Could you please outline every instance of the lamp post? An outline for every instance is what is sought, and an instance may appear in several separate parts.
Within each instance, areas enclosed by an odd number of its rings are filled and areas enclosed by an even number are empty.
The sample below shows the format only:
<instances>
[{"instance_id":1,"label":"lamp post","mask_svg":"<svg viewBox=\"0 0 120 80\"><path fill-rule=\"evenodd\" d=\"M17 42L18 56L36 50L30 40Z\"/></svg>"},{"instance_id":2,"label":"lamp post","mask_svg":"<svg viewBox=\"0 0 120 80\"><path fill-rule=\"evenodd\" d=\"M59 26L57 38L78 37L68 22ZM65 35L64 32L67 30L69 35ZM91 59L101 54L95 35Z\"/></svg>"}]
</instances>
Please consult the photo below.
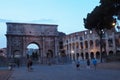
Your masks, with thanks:
<instances>
[{"instance_id":1,"label":"lamp post","mask_svg":"<svg viewBox=\"0 0 120 80\"><path fill-rule=\"evenodd\" d=\"M100 38L100 62L103 62L103 58L102 60L103 56L102 52L103 44L103 40L102 42L103 34L103 30L105 29L97 29L99 30L96 29L97 32ZM116 19L114 19L114 20L111 24L114 28L116 25Z\"/></svg>"},{"instance_id":2,"label":"lamp post","mask_svg":"<svg viewBox=\"0 0 120 80\"><path fill-rule=\"evenodd\" d=\"M74 60L74 50L71 51L72 57L73 62Z\"/></svg>"},{"instance_id":3,"label":"lamp post","mask_svg":"<svg viewBox=\"0 0 120 80\"><path fill-rule=\"evenodd\" d=\"M117 24L114 22L113 21L112 26L115 26Z\"/></svg>"}]
</instances>

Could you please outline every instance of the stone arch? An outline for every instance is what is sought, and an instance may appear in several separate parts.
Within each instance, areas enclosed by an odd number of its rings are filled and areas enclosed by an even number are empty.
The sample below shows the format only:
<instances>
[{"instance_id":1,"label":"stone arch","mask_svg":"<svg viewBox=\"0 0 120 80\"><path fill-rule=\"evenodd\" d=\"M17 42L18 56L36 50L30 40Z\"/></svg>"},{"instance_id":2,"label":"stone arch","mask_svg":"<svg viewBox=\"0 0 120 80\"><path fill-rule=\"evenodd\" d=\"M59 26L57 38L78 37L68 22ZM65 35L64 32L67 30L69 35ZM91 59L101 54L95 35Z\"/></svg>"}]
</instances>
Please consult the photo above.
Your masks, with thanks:
<instances>
[{"instance_id":1,"label":"stone arch","mask_svg":"<svg viewBox=\"0 0 120 80\"><path fill-rule=\"evenodd\" d=\"M96 58L99 59L100 59L100 52L98 50L96 53Z\"/></svg>"},{"instance_id":2,"label":"stone arch","mask_svg":"<svg viewBox=\"0 0 120 80\"><path fill-rule=\"evenodd\" d=\"M115 53L112 51L113 50L109 51L109 55L111 56Z\"/></svg>"},{"instance_id":3,"label":"stone arch","mask_svg":"<svg viewBox=\"0 0 120 80\"><path fill-rule=\"evenodd\" d=\"M85 43L85 48L88 48L88 41L83 42Z\"/></svg>"},{"instance_id":4,"label":"stone arch","mask_svg":"<svg viewBox=\"0 0 120 80\"><path fill-rule=\"evenodd\" d=\"M100 43L100 42L97 38L95 41L95 46L98 47L99 47Z\"/></svg>"},{"instance_id":5,"label":"stone arch","mask_svg":"<svg viewBox=\"0 0 120 80\"><path fill-rule=\"evenodd\" d=\"M87 51L85 54L85 58L88 59L89 59L89 53Z\"/></svg>"},{"instance_id":6,"label":"stone arch","mask_svg":"<svg viewBox=\"0 0 120 80\"><path fill-rule=\"evenodd\" d=\"M38 48L40 48L40 44L38 42L34 41L30 42L26 45L26 47L31 44L34 44L38 46Z\"/></svg>"},{"instance_id":7,"label":"stone arch","mask_svg":"<svg viewBox=\"0 0 120 80\"><path fill-rule=\"evenodd\" d=\"M83 42L80 42L80 49L81 49L85 48L83 46Z\"/></svg>"},{"instance_id":8,"label":"stone arch","mask_svg":"<svg viewBox=\"0 0 120 80\"><path fill-rule=\"evenodd\" d=\"M92 51L90 54L90 58L93 59L94 57L94 53Z\"/></svg>"},{"instance_id":9,"label":"stone arch","mask_svg":"<svg viewBox=\"0 0 120 80\"><path fill-rule=\"evenodd\" d=\"M90 43L90 47L93 47L93 40L90 40L89 45Z\"/></svg>"},{"instance_id":10,"label":"stone arch","mask_svg":"<svg viewBox=\"0 0 120 80\"><path fill-rule=\"evenodd\" d=\"M80 53L76 53L76 58L78 59L80 55L78 54Z\"/></svg>"},{"instance_id":11,"label":"stone arch","mask_svg":"<svg viewBox=\"0 0 120 80\"><path fill-rule=\"evenodd\" d=\"M76 49L80 48L79 47L79 43L77 41L76 43Z\"/></svg>"},{"instance_id":12,"label":"stone arch","mask_svg":"<svg viewBox=\"0 0 120 80\"><path fill-rule=\"evenodd\" d=\"M82 51L81 56L83 60L84 58L84 53Z\"/></svg>"},{"instance_id":13,"label":"stone arch","mask_svg":"<svg viewBox=\"0 0 120 80\"><path fill-rule=\"evenodd\" d=\"M27 59L31 57L33 60L38 60L41 55L41 53L40 44L36 42L28 42L30 43L26 44L26 55Z\"/></svg>"},{"instance_id":14,"label":"stone arch","mask_svg":"<svg viewBox=\"0 0 120 80\"><path fill-rule=\"evenodd\" d=\"M72 48L74 51L75 47L75 43L72 43Z\"/></svg>"},{"instance_id":15,"label":"stone arch","mask_svg":"<svg viewBox=\"0 0 120 80\"><path fill-rule=\"evenodd\" d=\"M9 57L13 56L14 51L18 50L20 52L21 56L22 59L26 57L26 48L30 43L34 43L38 45L39 47L40 53L40 57L43 59L46 55L48 48L49 50L50 48L55 55L59 54L56 52L59 52L59 49L56 49L60 47L56 44L59 44L58 35L59 32L57 30L58 25L46 24L38 24L22 23L17 23L10 22L6 23L7 25L7 32L6 30L7 34L6 33L7 41L7 57ZM42 59L41 61L43 61Z\"/></svg>"}]
</instances>

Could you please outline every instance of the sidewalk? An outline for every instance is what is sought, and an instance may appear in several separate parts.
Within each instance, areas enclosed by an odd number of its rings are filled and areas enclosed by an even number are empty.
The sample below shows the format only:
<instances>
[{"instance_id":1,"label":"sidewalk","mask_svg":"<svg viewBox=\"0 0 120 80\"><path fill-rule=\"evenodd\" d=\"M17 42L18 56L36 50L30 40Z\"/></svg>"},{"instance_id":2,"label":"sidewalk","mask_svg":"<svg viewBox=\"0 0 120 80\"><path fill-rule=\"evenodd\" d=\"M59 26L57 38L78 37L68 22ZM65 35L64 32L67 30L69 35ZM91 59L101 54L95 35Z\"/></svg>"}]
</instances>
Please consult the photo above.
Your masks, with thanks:
<instances>
[{"instance_id":1,"label":"sidewalk","mask_svg":"<svg viewBox=\"0 0 120 80\"><path fill-rule=\"evenodd\" d=\"M26 67L15 68L12 75L9 79L10 80L120 80L120 75L119 77L120 71L120 70L116 70L104 69L98 68L100 69L95 70L92 68L88 69L87 70L85 66L83 66L79 69L81 70L77 70L75 66L76 65L70 64L65 64L63 65L50 65L52 66L44 65L35 65L33 66L34 70L32 72L28 72Z\"/></svg>"}]
</instances>

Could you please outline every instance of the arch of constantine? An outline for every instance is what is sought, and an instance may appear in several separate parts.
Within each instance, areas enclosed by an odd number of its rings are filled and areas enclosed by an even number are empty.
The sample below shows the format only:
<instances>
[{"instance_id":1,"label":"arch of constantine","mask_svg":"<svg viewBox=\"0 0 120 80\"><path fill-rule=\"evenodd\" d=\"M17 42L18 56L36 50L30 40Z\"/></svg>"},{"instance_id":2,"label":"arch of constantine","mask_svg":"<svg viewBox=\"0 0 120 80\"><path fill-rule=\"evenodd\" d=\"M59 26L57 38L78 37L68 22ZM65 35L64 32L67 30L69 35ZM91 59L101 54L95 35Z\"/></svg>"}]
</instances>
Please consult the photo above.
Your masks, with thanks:
<instances>
[{"instance_id":1,"label":"arch of constantine","mask_svg":"<svg viewBox=\"0 0 120 80\"><path fill-rule=\"evenodd\" d=\"M36 44L39 48L39 58L42 58L48 56L48 53L50 53L51 57L54 57L58 55L59 48L58 45L59 47L58 40L59 42L58 34L59 32L57 30L58 25L46 24L38 24L22 23L15 23L10 22L6 23L7 25L7 35L6 33L7 41L7 51L8 57L17 57L15 56L22 58L22 57L26 57L27 51L27 46L32 43Z\"/></svg>"}]
</instances>

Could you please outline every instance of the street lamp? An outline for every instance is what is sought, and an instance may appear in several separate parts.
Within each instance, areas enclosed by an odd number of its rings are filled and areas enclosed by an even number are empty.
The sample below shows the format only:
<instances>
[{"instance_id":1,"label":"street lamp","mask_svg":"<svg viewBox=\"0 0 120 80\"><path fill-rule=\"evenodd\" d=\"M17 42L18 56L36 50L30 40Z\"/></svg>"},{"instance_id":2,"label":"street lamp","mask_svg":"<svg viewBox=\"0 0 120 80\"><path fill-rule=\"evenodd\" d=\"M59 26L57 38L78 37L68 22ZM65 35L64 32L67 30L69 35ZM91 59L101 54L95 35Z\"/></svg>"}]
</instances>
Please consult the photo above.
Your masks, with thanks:
<instances>
[{"instance_id":1,"label":"street lamp","mask_svg":"<svg viewBox=\"0 0 120 80\"><path fill-rule=\"evenodd\" d=\"M74 54L74 50L72 50L71 53Z\"/></svg>"},{"instance_id":2,"label":"street lamp","mask_svg":"<svg viewBox=\"0 0 120 80\"><path fill-rule=\"evenodd\" d=\"M71 51L72 56L72 60L76 60L74 58L74 50Z\"/></svg>"},{"instance_id":3,"label":"street lamp","mask_svg":"<svg viewBox=\"0 0 120 80\"><path fill-rule=\"evenodd\" d=\"M114 22L113 21L112 26L115 26L117 24Z\"/></svg>"}]
</instances>

